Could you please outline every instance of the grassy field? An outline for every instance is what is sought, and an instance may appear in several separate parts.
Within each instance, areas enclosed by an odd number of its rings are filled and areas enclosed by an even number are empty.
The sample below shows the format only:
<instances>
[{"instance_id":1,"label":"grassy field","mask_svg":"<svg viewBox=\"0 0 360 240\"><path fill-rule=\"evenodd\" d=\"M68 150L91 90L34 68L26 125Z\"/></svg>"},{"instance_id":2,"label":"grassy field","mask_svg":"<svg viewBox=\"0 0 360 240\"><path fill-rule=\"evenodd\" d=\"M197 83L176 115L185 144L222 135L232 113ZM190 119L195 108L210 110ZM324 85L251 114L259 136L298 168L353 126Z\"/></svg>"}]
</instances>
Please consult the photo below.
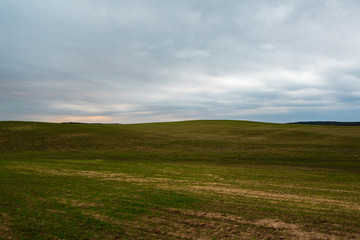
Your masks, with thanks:
<instances>
[{"instance_id":1,"label":"grassy field","mask_svg":"<svg viewBox=\"0 0 360 240\"><path fill-rule=\"evenodd\" d=\"M360 239L360 127L316 126L260 123L240 121L188 121L184 122L118 125L82 124L62 124L23 122L0 122L0 239Z\"/></svg>"}]
</instances>

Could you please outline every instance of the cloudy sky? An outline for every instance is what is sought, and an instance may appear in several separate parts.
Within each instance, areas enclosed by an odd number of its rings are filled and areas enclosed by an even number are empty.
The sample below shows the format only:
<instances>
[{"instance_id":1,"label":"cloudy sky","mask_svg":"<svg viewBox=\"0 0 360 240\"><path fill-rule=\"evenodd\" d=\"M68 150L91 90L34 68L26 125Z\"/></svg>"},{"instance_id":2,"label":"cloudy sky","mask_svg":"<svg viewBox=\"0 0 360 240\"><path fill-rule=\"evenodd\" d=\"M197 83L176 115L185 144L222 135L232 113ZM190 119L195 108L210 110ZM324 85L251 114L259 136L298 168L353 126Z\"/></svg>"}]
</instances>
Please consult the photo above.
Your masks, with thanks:
<instances>
[{"instance_id":1,"label":"cloudy sky","mask_svg":"<svg viewBox=\"0 0 360 240\"><path fill-rule=\"evenodd\" d=\"M360 1L352 0L179 0L0 0L0 120L26 120L59 122L66 121L130 123L198 119L232 119L277 122L310 120L360 121Z\"/></svg>"}]
</instances>

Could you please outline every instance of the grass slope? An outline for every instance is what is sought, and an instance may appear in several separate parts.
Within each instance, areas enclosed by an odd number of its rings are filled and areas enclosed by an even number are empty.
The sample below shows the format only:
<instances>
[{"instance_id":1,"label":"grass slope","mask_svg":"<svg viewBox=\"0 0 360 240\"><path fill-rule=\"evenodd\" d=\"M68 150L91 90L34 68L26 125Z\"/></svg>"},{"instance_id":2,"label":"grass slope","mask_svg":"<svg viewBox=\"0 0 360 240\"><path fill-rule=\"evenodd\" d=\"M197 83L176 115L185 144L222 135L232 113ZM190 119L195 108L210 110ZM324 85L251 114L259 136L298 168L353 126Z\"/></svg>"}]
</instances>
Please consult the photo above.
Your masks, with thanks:
<instances>
[{"instance_id":1,"label":"grass slope","mask_svg":"<svg viewBox=\"0 0 360 240\"><path fill-rule=\"evenodd\" d=\"M0 122L0 239L230 239L360 239L360 127L318 126L274 124L239 121L187 121L183 122L119 125L81 124L63 124L24 122Z\"/></svg>"}]
</instances>

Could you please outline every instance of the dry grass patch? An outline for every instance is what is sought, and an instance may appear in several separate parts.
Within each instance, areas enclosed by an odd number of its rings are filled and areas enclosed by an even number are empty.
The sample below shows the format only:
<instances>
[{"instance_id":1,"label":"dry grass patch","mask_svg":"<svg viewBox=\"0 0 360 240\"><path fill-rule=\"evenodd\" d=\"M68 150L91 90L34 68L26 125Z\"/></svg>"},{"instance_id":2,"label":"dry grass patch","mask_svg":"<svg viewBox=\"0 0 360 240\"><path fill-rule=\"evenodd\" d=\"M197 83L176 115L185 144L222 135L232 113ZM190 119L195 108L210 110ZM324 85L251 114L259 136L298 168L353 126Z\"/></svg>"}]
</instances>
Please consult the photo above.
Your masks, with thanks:
<instances>
[{"instance_id":1,"label":"dry grass patch","mask_svg":"<svg viewBox=\"0 0 360 240\"><path fill-rule=\"evenodd\" d=\"M56 198L55 199L56 201L63 204L72 206L73 207L79 207L83 208L94 207L100 207L104 205L100 203L89 202L86 202L74 199Z\"/></svg>"},{"instance_id":2,"label":"dry grass patch","mask_svg":"<svg viewBox=\"0 0 360 240\"><path fill-rule=\"evenodd\" d=\"M283 201L287 201L294 202L311 205L313 208L315 204L316 205L326 204L347 209L349 210L360 211L360 205L356 203L337 200L320 197L311 197L292 194L267 191L252 190L243 188L238 188L234 186L225 184L217 183L212 184L200 185L197 184L195 185L182 186L175 187L184 191L189 191L201 193L210 193L226 195L237 196L243 196L253 198L259 198L268 200ZM160 187L168 189L170 188L162 184ZM174 188L172 185L171 188Z\"/></svg>"},{"instance_id":3,"label":"dry grass patch","mask_svg":"<svg viewBox=\"0 0 360 240\"><path fill-rule=\"evenodd\" d=\"M84 210L81 212L85 215L90 216L95 219L98 220L109 223L116 224L121 224L121 223L118 219L101 214L95 211Z\"/></svg>"},{"instance_id":4,"label":"dry grass patch","mask_svg":"<svg viewBox=\"0 0 360 240\"><path fill-rule=\"evenodd\" d=\"M64 169L60 170L57 169L47 168L39 166L9 166L8 168L16 171L16 173L29 174L23 170L33 171L44 174L56 175L61 176L78 176L90 178L94 178L98 180L120 181L122 182L143 183L182 183L191 181L189 180L176 180L167 178L159 177L141 177L123 173L104 172L94 171L85 171Z\"/></svg>"},{"instance_id":5,"label":"dry grass patch","mask_svg":"<svg viewBox=\"0 0 360 240\"><path fill-rule=\"evenodd\" d=\"M13 236L10 226L10 217L8 214L4 213L0 213L0 239L13 240L17 239Z\"/></svg>"},{"instance_id":6,"label":"dry grass patch","mask_svg":"<svg viewBox=\"0 0 360 240\"><path fill-rule=\"evenodd\" d=\"M239 239L240 235L242 239L254 239L255 234L254 231L254 226L258 232L262 232L258 239L320 239L324 240L333 239L354 239L359 236L352 235L346 236L342 235L342 236L317 232L315 231L305 231L300 225L292 223L287 223L278 219L262 219L251 221L239 216L228 214L209 212L189 210L179 209L169 209L167 210L177 215L184 215L192 218L191 220L183 222L194 227L198 226L204 228L201 233L205 239L211 239L214 235L225 237L224 239ZM213 229L217 230L217 233L214 233ZM278 234L274 237L273 232ZM207 229L207 234L205 234L205 229ZM245 225L246 231L244 232L244 228ZM259 227L264 228L262 231ZM243 227L239 229L239 225Z\"/></svg>"}]
</instances>

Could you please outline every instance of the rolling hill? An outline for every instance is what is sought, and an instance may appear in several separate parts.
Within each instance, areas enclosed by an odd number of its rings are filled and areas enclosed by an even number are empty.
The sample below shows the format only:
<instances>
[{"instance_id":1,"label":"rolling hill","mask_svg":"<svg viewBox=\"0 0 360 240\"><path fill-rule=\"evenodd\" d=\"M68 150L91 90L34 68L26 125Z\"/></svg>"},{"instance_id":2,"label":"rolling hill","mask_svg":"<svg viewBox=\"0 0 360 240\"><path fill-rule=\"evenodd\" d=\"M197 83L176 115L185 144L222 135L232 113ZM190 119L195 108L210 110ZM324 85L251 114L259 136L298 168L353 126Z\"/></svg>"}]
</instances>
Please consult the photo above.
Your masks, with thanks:
<instances>
[{"instance_id":1,"label":"rolling hill","mask_svg":"<svg viewBox=\"0 0 360 240\"><path fill-rule=\"evenodd\" d=\"M276 124L242 121L216 121L204 120L177 122L137 124L83 124L20 122L0 122L0 235L4 239L222 239L360 239L359 221L360 217L360 126L316 126L292 124Z\"/></svg>"}]
</instances>

